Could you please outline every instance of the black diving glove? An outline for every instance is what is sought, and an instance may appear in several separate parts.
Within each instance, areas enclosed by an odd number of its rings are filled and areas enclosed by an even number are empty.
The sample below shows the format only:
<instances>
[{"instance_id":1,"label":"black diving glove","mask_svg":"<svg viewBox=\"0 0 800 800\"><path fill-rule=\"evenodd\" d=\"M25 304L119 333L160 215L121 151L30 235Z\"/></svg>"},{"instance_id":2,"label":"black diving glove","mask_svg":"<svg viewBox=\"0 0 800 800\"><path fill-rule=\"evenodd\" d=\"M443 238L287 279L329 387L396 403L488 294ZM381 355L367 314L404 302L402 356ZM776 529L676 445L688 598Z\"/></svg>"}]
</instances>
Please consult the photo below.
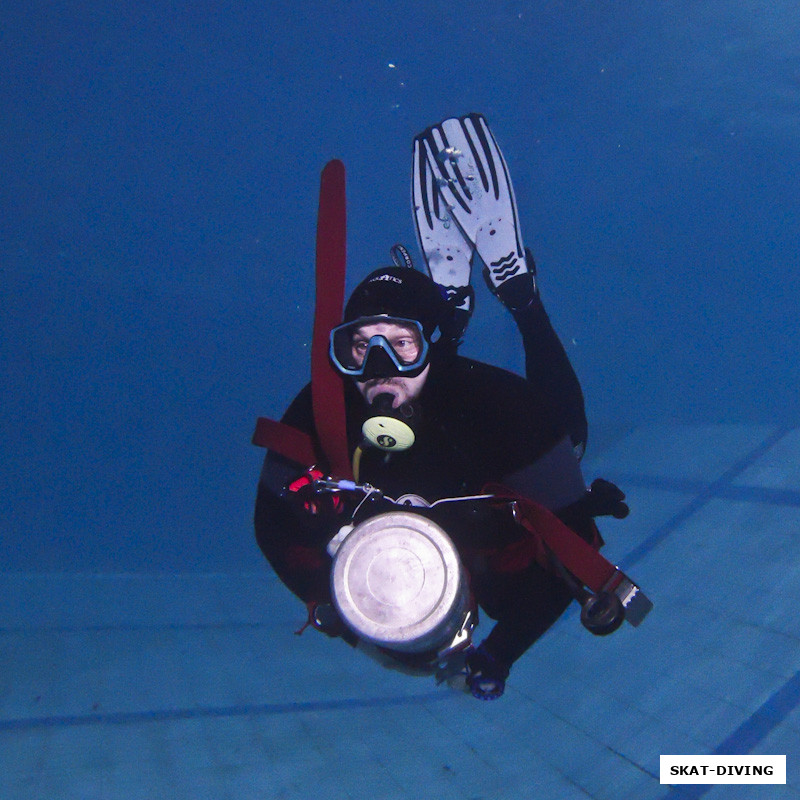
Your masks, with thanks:
<instances>
[{"instance_id":1,"label":"black diving glove","mask_svg":"<svg viewBox=\"0 0 800 800\"><path fill-rule=\"evenodd\" d=\"M630 509L624 501L626 496L615 484L602 478L598 478L592 482L590 490L586 496L588 510L592 517L603 516L611 516L617 519L622 519L628 516Z\"/></svg>"},{"instance_id":2,"label":"black diving glove","mask_svg":"<svg viewBox=\"0 0 800 800\"><path fill-rule=\"evenodd\" d=\"M630 510L625 501L625 494L613 483L601 478L592 481L591 488L580 499L563 509L559 510L558 515L566 524L570 525L570 520L584 516L595 518L601 516L611 516L617 519L622 519L628 516Z\"/></svg>"},{"instance_id":3,"label":"black diving glove","mask_svg":"<svg viewBox=\"0 0 800 800\"><path fill-rule=\"evenodd\" d=\"M483 643L477 648L469 651L466 658L466 684L473 696L482 700L496 700L504 693L506 679L509 674L509 669L496 660L488 651Z\"/></svg>"}]
</instances>

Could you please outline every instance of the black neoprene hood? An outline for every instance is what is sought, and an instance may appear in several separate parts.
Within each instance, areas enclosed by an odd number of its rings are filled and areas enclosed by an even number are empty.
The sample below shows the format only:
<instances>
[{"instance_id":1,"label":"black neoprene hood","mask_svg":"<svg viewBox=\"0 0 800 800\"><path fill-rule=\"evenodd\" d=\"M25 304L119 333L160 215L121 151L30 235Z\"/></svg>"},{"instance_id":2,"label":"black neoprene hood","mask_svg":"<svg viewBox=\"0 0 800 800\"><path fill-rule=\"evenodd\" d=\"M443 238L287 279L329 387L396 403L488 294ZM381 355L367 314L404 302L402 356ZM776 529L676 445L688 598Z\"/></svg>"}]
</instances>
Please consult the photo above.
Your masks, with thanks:
<instances>
[{"instance_id":1,"label":"black neoprene hood","mask_svg":"<svg viewBox=\"0 0 800 800\"><path fill-rule=\"evenodd\" d=\"M415 320L421 323L426 338L430 341L436 328L440 326L446 313L446 300L440 288L426 275L414 269L406 267L384 267L373 272L356 287L346 305L344 315L344 322L349 322L366 316L385 315Z\"/></svg>"}]
</instances>

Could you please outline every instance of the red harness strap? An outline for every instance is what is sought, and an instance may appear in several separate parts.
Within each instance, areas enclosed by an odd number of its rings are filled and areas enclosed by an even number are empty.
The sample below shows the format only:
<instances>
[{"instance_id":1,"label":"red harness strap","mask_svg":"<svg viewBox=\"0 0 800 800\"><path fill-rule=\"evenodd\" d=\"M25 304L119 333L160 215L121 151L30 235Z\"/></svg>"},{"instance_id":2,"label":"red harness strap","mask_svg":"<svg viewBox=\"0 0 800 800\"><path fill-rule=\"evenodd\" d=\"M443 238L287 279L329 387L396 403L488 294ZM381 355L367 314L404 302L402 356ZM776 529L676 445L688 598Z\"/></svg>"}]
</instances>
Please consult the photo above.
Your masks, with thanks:
<instances>
[{"instance_id":1,"label":"red harness strap","mask_svg":"<svg viewBox=\"0 0 800 800\"><path fill-rule=\"evenodd\" d=\"M544 543L569 572L594 592L613 591L625 576L616 567L599 553L597 549L580 537L546 508L499 485L492 484L483 488L485 492L496 495L499 500L516 503L516 520L533 535L530 541L511 546L508 553L501 552L497 566L502 569L503 562L508 558L519 563L520 549L525 549L529 555L530 560L540 560L542 552L540 542Z\"/></svg>"},{"instance_id":2,"label":"red harness strap","mask_svg":"<svg viewBox=\"0 0 800 800\"><path fill-rule=\"evenodd\" d=\"M314 449L311 437L307 434L289 425L263 417L258 417L252 440L253 445L267 448L303 465L310 466L316 463L318 459Z\"/></svg>"}]
</instances>

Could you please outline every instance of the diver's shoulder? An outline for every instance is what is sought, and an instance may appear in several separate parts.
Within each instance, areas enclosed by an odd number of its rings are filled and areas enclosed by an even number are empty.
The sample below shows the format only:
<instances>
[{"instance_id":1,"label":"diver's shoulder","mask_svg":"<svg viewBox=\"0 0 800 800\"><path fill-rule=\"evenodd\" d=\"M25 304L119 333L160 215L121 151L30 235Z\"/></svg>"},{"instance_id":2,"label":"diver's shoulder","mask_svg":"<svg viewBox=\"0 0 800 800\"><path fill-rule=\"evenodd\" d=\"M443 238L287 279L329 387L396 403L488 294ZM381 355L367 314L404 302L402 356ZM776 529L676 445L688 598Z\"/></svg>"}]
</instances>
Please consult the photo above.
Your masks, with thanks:
<instances>
[{"instance_id":1,"label":"diver's shoulder","mask_svg":"<svg viewBox=\"0 0 800 800\"><path fill-rule=\"evenodd\" d=\"M281 418L282 423L307 430L309 423L313 422L313 411L311 383L307 383L294 398Z\"/></svg>"}]
</instances>

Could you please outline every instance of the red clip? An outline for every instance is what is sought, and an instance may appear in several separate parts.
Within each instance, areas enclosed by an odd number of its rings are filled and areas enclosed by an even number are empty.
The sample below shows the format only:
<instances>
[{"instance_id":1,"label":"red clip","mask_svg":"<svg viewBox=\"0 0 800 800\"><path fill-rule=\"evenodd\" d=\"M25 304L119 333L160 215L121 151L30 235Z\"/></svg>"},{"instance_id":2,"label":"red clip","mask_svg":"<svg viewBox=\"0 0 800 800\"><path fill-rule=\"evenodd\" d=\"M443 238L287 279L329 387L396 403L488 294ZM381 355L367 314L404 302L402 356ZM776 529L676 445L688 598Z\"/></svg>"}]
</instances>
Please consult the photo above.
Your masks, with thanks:
<instances>
[{"instance_id":1,"label":"red clip","mask_svg":"<svg viewBox=\"0 0 800 800\"><path fill-rule=\"evenodd\" d=\"M287 487L288 491L293 493L303 500L303 507L308 513L315 515L328 510L338 514L343 510L343 503L341 497L334 493L319 493L314 490L313 482L324 478L324 473L315 467L311 467L306 472L289 483Z\"/></svg>"}]
</instances>

